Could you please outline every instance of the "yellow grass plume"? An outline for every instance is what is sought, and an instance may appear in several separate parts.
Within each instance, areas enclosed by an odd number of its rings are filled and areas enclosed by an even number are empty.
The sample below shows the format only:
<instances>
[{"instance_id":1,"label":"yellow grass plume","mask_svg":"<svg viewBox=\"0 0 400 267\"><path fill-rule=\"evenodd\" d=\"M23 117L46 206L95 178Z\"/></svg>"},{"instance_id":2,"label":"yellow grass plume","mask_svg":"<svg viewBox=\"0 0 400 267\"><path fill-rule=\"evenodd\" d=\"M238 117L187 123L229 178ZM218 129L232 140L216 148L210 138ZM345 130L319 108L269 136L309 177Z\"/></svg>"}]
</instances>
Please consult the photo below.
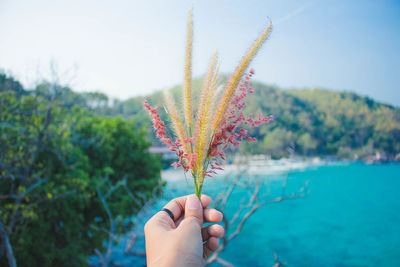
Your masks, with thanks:
<instances>
[{"instance_id":1,"label":"yellow grass plume","mask_svg":"<svg viewBox=\"0 0 400 267\"><path fill-rule=\"evenodd\" d=\"M176 109L176 106L172 97L169 92L169 91L165 90L164 93L165 100L166 104L166 109L168 114L171 118L174 132L182 146L183 152L189 154L188 146L186 142L185 141L186 137L183 124Z\"/></svg>"},{"instance_id":2,"label":"yellow grass plume","mask_svg":"<svg viewBox=\"0 0 400 267\"><path fill-rule=\"evenodd\" d=\"M225 113L228 105L230 101L233 94L250 63L259 49L270 34L272 29L272 23L270 23L268 27L263 31L250 48L244 56L232 75L226 86L221 99L217 108L212 127L213 132L216 131Z\"/></svg>"},{"instance_id":3,"label":"yellow grass plume","mask_svg":"<svg viewBox=\"0 0 400 267\"><path fill-rule=\"evenodd\" d=\"M185 55L184 78L183 99L184 115L187 129L190 131L192 123L192 111L191 82L191 78L192 72L191 74L192 56L192 44L193 28L192 7L189 12L188 20L187 25L187 30L186 51Z\"/></svg>"},{"instance_id":4,"label":"yellow grass plume","mask_svg":"<svg viewBox=\"0 0 400 267\"><path fill-rule=\"evenodd\" d=\"M195 135L195 152L197 155L197 159L196 166L198 171L202 165L204 158L206 155L206 151L209 140L210 134L208 121L211 108L210 105L213 95L214 84L216 79L215 74L216 74L217 52L215 52L211 60L209 67L208 72L205 78L203 86L198 110L196 118Z\"/></svg>"},{"instance_id":5,"label":"yellow grass plume","mask_svg":"<svg viewBox=\"0 0 400 267\"><path fill-rule=\"evenodd\" d=\"M219 68L220 64L219 61L214 72L214 77L213 75L212 81L209 100L207 104L210 110L209 112L210 116L208 120L208 129L212 130L212 124L213 120L211 118L215 116L216 108L217 108L218 94L219 91L218 82Z\"/></svg>"}]
</instances>

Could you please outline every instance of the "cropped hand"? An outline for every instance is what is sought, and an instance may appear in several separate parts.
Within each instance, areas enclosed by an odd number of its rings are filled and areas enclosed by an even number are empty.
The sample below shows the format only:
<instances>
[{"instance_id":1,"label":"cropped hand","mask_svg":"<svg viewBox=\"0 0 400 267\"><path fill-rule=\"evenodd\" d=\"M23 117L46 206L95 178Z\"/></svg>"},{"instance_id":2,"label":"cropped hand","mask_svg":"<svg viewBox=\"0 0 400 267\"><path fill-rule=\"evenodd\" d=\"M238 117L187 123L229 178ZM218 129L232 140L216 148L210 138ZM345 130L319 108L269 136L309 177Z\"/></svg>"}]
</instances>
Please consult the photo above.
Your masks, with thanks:
<instances>
[{"instance_id":1,"label":"cropped hand","mask_svg":"<svg viewBox=\"0 0 400 267\"><path fill-rule=\"evenodd\" d=\"M216 223L222 221L222 213L214 209L207 207L211 204L212 200L209 196L201 195L201 203L195 195L188 195L171 200L165 207L173 214L174 221L167 212L161 211L157 213L146 223L145 228L147 266L151 267L158 266L172 266L176 267L191 266L201 266L205 258L209 257L219 246L219 237L223 237L224 231L222 226L215 224L203 227L203 223L211 222Z\"/></svg>"}]
</instances>

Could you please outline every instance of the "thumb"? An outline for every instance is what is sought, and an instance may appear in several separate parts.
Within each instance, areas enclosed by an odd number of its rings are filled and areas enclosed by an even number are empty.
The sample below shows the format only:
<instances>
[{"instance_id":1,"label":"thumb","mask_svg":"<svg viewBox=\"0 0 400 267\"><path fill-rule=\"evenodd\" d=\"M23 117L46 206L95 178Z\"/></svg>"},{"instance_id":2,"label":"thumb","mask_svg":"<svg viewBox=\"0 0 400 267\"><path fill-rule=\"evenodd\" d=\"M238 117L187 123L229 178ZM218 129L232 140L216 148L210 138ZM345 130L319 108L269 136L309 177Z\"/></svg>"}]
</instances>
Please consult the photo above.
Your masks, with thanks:
<instances>
[{"instance_id":1,"label":"thumb","mask_svg":"<svg viewBox=\"0 0 400 267\"><path fill-rule=\"evenodd\" d=\"M192 194L193 195L188 195L186 201L185 206L184 221L189 221L189 219L192 220L196 221L199 225L201 227L203 223L203 210L202 205L198 197Z\"/></svg>"}]
</instances>

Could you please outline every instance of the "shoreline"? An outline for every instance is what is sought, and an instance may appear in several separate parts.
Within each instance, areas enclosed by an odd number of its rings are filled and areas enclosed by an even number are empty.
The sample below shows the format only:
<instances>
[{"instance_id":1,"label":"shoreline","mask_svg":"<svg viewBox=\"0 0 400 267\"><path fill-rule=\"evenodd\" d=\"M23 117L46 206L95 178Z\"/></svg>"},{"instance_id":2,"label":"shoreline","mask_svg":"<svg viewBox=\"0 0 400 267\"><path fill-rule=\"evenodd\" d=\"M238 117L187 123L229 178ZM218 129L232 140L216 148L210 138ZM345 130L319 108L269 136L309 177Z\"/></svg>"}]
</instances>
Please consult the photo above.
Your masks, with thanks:
<instances>
[{"instance_id":1,"label":"shoreline","mask_svg":"<svg viewBox=\"0 0 400 267\"><path fill-rule=\"evenodd\" d=\"M397 161L371 162L360 160L337 159L327 158L323 159L318 157L310 158L284 158L277 160L267 159L263 157L254 157L245 164L237 162L222 165L223 171L217 171L217 174L213 175L213 178L219 178L224 177L229 173L234 173L243 170L245 167L250 175L272 175L283 174L292 171L300 171L315 167L331 165L345 165L353 163L358 163L368 165L375 165L395 163L400 163ZM181 168L176 169L172 167L161 171L161 177L163 181L170 182L174 182L191 179L190 173L185 174Z\"/></svg>"},{"instance_id":2,"label":"shoreline","mask_svg":"<svg viewBox=\"0 0 400 267\"><path fill-rule=\"evenodd\" d=\"M316 167L325 165L338 164L345 164L349 161L333 160L323 160L319 158L301 159L303 160L295 159L290 159L284 158L279 160L263 159L257 159L249 160L247 164L237 164L239 163L226 164L221 167L225 170L219 171L212 177L215 178L224 177L225 174L239 171L244 168L247 169L249 174L254 175L261 175L259 174L268 175L278 174L298 170L304 170L312 167ZM174 182L178 181L185 180L185 175L181 168L175 169L172 167L161 171L161 177L163 181L170 182ZM190 174L186 174L186 178L190 178Z\"/></svg>"}]
</instances>

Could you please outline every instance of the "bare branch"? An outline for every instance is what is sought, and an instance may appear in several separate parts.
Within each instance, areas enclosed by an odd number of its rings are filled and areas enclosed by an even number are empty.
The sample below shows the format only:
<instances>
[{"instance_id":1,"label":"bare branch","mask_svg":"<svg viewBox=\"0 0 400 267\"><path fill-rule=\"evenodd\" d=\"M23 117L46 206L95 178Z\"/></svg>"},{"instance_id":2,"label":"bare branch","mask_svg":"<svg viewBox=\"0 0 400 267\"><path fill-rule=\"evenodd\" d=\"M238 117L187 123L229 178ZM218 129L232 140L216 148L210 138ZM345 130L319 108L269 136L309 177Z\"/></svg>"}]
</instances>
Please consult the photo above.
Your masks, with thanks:
<instances>
[{"instance_id":1,"label":"bare branch","mask_svg":"<svg viewBox=\"0 0 400 267\"><path fill-rule=\"evenodd\" d=\"M274 251L274 257L275 265L274 263L273 267L278 267L283 266L287 264L286 262L280 262L278 258L278 255L276 251Z\"/></svg>"},{"instance_id":2,"label":"bare branch","mask_svg":"<svg viewBox=\"0 0 400 267\"><path fill-rule=\"evenodd\" d=\"M7 257L9 264L10 267L16 267L16 261L14 256L13 251L11 244L9 240L9 236L2 222L0 220L0 235L3 241L3 243L5 247Z\"/></svg>"},{"instance_id":3,"label":"bare branch","mask_svg":"<svg viewBox=\"0 0 400 267\"><path fill-rule=\"evenodd\" d=\"M101 254L98 249L95 251L98 256L100 253L101 257L99 256L101 266L109 266L111 258L114 244L114 241L117 241L119 237L116 232L118 224L122 221L122 217L118 216L114 220L114 216L108 204L107 200L114 192L120 188L122 188L126 191L128 196L135 202L140 209L136 214L135 218L142 217L143 213L149 211L151 206L154 205L158 191L162 185L160 184L153 188L152 194L150 197L146 197L144 194L132 193L128 187L126 182L127 180L127 176L125 176L114 185L109 186L108 191L104 195L100 188L109 182L107 176L97 188L98 196L100 199L107 214L110 224L109 229L100 228L95 226L92 226L93 229L99 230L104 232L108 234L108 241L107 248L105 254ZM132 247L135 245L136 239L138 235L133 232L131 239L129 240L124 252L127 255L145 257L145 251L132 251ZM134 217L131 218L134 220Z\"/></svg>"},{"instance_id":4,"label":"bare branch","mask_svg":"<svg viewBox=\"0 0 400 267\"><path fill-rule=\"evenodd\" d=\"M133 251L131 250L135 243L137 238L137 234L136 233L132 233L132 235L125 248L124 253L127 255L131 255L135 256L146 257L146 255L145 251Z\"/></svg>"},{"instance_id":5,"label":"bare branch","mask_svg":"<svg viewBox=\"0 0 400 267\"><path fill-rule=\"evenodd\" d=\"M215 207L221 211L224 215L223 219L225 231L225 234L222 238L222 243L210 258L209 257L203 265L207 266L215 261L224 266L234 266L226 260L221 259L220 255L225 249L229 242L238 236L249 218L263 205L277 203L286 200L306 197L308 193L308 181L305 182L305 186L301 188L297 194L286 195L288 176L286 176L283 182L280 196L270 200L266 199L260 201L259 196L263 183L259 180L248 179L244 182L240 180L244 177L248 177L247 168L245 170L238 173L228 186L226 190L222 191L215 202ZM230 219L228 219L225 211L230 198L236 187L240 187L251 190L247 203L240 206L238 210L234 213ZM278 267L287 264L279 261L275 251L275 263L274 267ZM238 219L240 221L235 226L233 231L229 231ZM246 209L248 211L241 215Z\"/></svg>"},{"instance_id":6,"label":"bare branch","mask_svg":"<svg viewBox=\"0 0 400 267\"><path fill-rule=\"evenodd\" d=\"M14 204L16 208L15 209L13 213L11 214L10 219L8 224L9 232L10 233L12 233L14 227L16 222L17 216L19 213L20 205L24 197L30 192L38 186L44 182L48 180L46 179L40 179L35 183L33 184L29 187L23 192L18 195L17 196Z\"/></svg>"},{"instance_id":7,"label":"bare branch","mask_svg":"<svg viewBox=\"0 0 400 267\"><path fill-rule=\"evenodd\" d=\"M219 257L215 259L217 260L216 261L222 265L228 267L234 267L234 265L223 259Z\"/></svg>"},{"instance_id":8,"label":"bare branch","mask_svg":"<svg viewBox=\"0 0 400 267\"><path fill-rule=\"evenodd\" d=\"M147 217L147 213L150 213L152 207L157 199L157 192L162 186L162 184L158 184L157 186L153 188L152 193L152 194L144 203L141 207L136 216L132 217L132 220L134 224L131 237L127 243L124 252L127 255L137 256L144 257L146 256L145 251L140 251L132 250L135 243L139 235L140 234L135 232L136 228L135 227L139 224L139 220ZM131 197L132 198L135 196L130 192L128 188L126 186L126 190L128 190ZM139 232L142 233L142 230Z\"/></svg>"}]
</instances>

